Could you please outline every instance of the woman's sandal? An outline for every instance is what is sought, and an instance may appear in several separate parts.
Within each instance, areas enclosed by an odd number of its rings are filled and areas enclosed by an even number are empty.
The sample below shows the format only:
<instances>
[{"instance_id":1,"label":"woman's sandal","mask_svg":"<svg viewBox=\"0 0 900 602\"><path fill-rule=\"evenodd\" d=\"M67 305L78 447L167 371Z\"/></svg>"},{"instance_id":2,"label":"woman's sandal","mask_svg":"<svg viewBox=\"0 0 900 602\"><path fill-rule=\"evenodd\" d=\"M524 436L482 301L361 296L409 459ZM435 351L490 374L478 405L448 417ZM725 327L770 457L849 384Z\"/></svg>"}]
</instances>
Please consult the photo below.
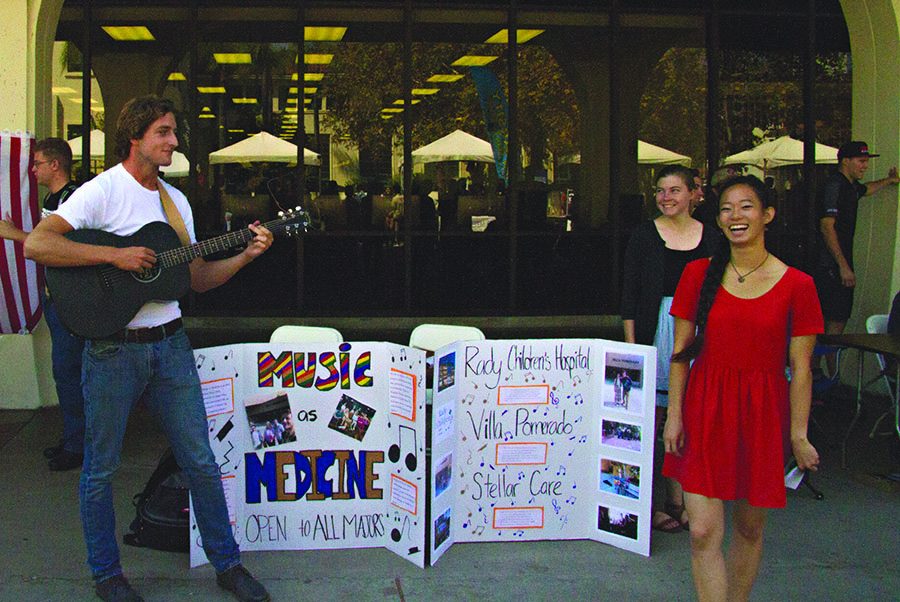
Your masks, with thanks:
<instances>
[{"instance_id":1,"label":"woman's sandal","mask_svg":"<svg viewBox=\"0 0 900 602\"><path fill-rule=\"evenodd\" d=\"M689 531L689 520L681 520L686 517L686 510L684 504L678 504L668 501L664 504L665 513L674 518L675 521L679 523L680 527L685 531Z\"/></svg>"},{"instance_id":2,"label":"woman's sandal","mask_svg":"<svg viewBox=\"0 0 900 602\"><path fill-rule=\"evenodd\" d=\"M677 533L682 531L682 524L676 519L664 512L658 511L654 513L654 517L652 525L653 529L668 533Z\"/></svg>"}]
</instances>

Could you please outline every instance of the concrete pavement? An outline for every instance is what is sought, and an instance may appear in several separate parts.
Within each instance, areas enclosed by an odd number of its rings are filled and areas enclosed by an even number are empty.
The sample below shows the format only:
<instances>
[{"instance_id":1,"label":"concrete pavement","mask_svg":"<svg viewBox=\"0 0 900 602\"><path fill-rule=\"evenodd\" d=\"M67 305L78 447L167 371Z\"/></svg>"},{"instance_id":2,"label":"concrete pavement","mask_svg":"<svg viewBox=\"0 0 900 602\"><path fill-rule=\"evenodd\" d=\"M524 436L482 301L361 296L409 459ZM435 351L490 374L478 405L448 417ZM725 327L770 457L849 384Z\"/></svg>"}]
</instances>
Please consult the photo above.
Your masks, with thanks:
<instances>
[{"instance_id":1,"label":"concrete pavement","mask_svg":"<svg viewBox=\"0 0 900 602\"><path fill-rule=\"evenodd\" d=\"M688 534L654 533L651 558L644 558L597 542L575 541L455 544L435 567L421 570L384 549L362 550L246 553L244 563L268 588L274 600L456 600L509 601L562 599L583 600L691 600L694 596L691 582ZM788 508L771 513L762 568L752 599L756 600L900 600L900 571L896 571L899 546L900 491L871 474L897 470L888 455L889 437L869 438L865 424L880 412L871 411L853 434L849 469L841 469L838 449L819 444L824 466L814 482L825 492L826 500L817 502L806 489L788 493ZM69 602L95 599L87 567L78 513L77 472L56 473L48 471L40 449L55 442L62 428L58 407L34 411L2 411L0 417L4 485L0 490L2 564L0 571L0 600L31 601L62 600ZM189 569L187 555L120 546L127 578L150 601L232 599L217 587L211 567ZM132 415L115 489L120 538L134 514L130 498L143 487L167 443L144 409ZM840 409L822 418L829 424L848 424L845 398Z\"/></svg>"}]
</instances>

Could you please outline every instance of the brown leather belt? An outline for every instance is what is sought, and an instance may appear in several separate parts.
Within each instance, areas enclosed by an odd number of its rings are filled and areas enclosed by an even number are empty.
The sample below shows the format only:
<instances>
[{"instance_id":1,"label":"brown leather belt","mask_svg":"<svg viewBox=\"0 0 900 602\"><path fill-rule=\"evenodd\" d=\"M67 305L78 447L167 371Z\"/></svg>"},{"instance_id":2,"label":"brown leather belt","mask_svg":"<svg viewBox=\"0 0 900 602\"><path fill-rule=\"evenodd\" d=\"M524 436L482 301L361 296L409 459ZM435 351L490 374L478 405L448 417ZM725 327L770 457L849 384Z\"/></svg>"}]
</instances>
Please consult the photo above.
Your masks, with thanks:
<instances>
[{"instance_id":1,"label":"brown leather belt","mask_svg":"<svg viewBox=\"0 0 900 602\"><path fill-rule=\"evenodd\" d=\"M162 325L153 327L136 329L123 329L103 339L131 343L150 343L160 341L175 334L183 325L181 318L178 318Z\"/></svg>"}]
</instances>

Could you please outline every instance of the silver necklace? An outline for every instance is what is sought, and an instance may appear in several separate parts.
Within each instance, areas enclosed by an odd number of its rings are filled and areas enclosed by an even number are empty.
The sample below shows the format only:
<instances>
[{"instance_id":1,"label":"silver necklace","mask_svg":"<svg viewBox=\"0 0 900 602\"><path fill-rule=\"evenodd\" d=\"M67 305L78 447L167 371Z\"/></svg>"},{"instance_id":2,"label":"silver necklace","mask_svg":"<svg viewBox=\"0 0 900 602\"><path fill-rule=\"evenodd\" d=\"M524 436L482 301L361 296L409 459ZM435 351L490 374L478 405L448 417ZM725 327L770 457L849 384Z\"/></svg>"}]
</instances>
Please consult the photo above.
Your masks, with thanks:
<instances>
[{"instance_id":1,"label":"silver necklace","mask_svg":"<svg viewBox=\"0 0 900 602\"><path fill-rule=\"evenodd\" d=\"M744 274L741 274L736 267L732 259L729 259L729 263L730 263L733 270L738 277L738 283L744 283L747 277L762 267L766 262L769 256L769 252L766 252L765 258L755 267L749 271Z\"/></svg>"}]
</instances>

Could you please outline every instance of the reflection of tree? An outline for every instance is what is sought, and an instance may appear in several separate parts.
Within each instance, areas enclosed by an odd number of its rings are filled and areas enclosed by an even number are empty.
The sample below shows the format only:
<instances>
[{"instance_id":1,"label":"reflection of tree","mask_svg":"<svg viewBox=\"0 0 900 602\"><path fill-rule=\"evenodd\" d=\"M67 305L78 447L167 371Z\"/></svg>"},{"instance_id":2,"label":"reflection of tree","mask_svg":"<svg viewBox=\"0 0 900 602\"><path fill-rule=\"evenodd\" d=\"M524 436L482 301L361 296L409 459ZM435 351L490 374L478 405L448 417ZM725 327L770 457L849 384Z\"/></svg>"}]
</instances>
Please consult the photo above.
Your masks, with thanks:
<instances>
[{"instance_id":1,"label":"reflection of tree","mask_svg":"<svg viewBox=\"0 0 900 602\"><path fill-rule=\"evenodd\" d=\"M336 137L348 139L360 148L378 148L390 143L395 133L400 129L401 120L398 116L387 120L381 118L381 109L390 105L395 100L401 98L402 64L402 46L398 44L373 44L347 43L342 45L329 66L327 79L323 81L323 91L328 100L328 110L323 119Z\"/></svg>"},{"instance_id":2,"label":"reflection of tree","mask_svg":"<svg viewBox=\"0 0 900 602\"><path fill-rule=\"evenodd\" d=\"M648 79L641 101L641 122L639 139L691 156L694 165L703 165L706 155L706 79L707 75L705 50L701 48L672 48L661 57Z\"/></svg>"},{"instance_id":3,"label":"reflection of tree","mask_svg":"<svg viewBox=\"0 0 900 602\"><path fill-rule=\"evenodd\" d=\"M580 114L577 106L574 92L552 55L545 49L539 46L524 46L520 48L518 69L519 89L520 140L529 155L530 164L539 166L549 151L557 156L574 154L579 148L578 138Z\"/></svg>"},{"instance_id":4,"label":"reflection of tree","mask_svg":"<svg viewBox=\"0 0 900 602\"><path fill-rule=\"evenodd\" d=\"M723 156L749 148L759 141L752 135L757 126L773 136L788 134L802 138L803 110L802 98L803 66L802 57L796 54L737 50L727 50L722 53L721 76L721 110L718 115L722 136L720 143ZM706 88L707 67L705 48L672 48L660 59L647 82L641 102L640 138L691 156L696 166L705 162ZM843 53L817 54L815 92L817 140L837 146L849 136L850 84L849 55Z\"/></svg>"},{"instance_id":5,"label":"reflection of tree","mask_svg":"<svg viewBox=\"0 0 900 602\"><path fill-rule=\"evenodd\" d=\"M377 147L402 134L402 118L399 113L390 119L382 119L380 111L402 97L402 46L395 44L366 44L348 43L343 45L331 64L324 88L329 103L326 121L336 135L346 137L360 147ZM574 93L551 54L539 45L520 46L518 70L519 78L519 138L532 163L540 165L550 152L567 155L576 149L579 116ZM442 90L435 95L413 97L421 102L413 106L413 147L422 146L456 129L462 129L480 137L487 135L476 89L470 76L450 84L440 84ZM447 58L460 55L460 46L451 44L413 44L414 88L438 86L425 81L431 74L448 72ZM489 66L507 91L507 72L505 60L501 57Z\"/></svg>"}]
</instances>

